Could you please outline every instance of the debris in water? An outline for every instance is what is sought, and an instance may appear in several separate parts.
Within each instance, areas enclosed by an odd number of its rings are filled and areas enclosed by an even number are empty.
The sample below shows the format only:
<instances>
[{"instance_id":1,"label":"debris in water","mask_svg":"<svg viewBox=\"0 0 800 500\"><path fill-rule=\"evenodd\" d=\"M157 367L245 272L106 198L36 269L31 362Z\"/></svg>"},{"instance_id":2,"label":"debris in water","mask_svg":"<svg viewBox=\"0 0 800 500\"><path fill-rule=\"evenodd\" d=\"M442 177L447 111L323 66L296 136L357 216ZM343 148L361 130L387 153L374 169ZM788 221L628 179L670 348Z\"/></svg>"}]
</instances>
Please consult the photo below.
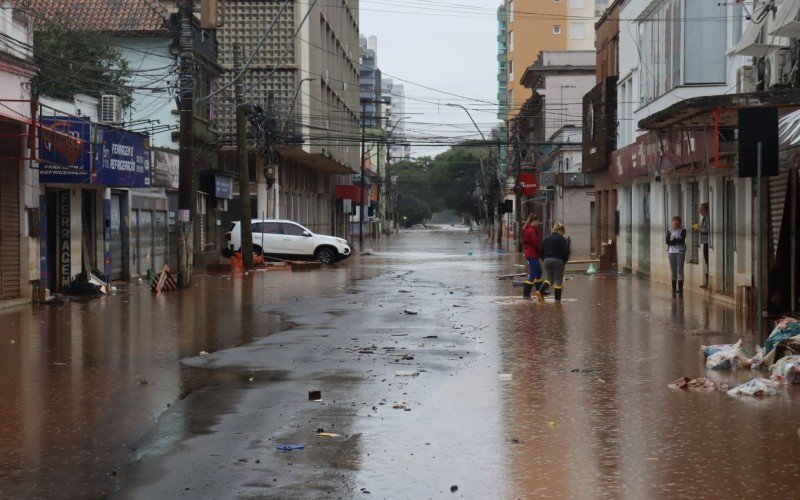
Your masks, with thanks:
<instances>
[{"instance_id":1,"label":"debris in water","mask_svg":"<svg viewBox=\"0 0 800 500\"><path fill-rule=\"evenodd\" d=\"M405 314L410 315L417 315L418 313L417 311L409 309L405 309L404 312Z\"/></svg>"},{"instance_id":2,"label":"debris in water","mask_svg":"<svg viewBox=\"0 0 800 500\"><path fill-rule=\"evenodd\" d=\"M321 391L319 390L313 390L308 392L308 399L311 401L322 399Z\"/></svg>"},{"instance_id":3,"label":"debris in water","mask_svg":"<svg viewBox=\"0 0 800 500\"><path fill-rule=\"evenodd\" d=\"M683 377L668 385L668 387L678 389L701 389L725 391L729 391L729 386L722 383L717 383L705 378L690 379L687 377Z\"/></svg>"},{"instance_id":4,"label":"debris in water","mask_svg":"<svg viewBox=\"0 0 800 500\"><path fill-rule=\"evenodd\" d=\"M450 491L454 493L458 490L458 486L457 485L453 485L450 487Z\"/></svg>"},{"instance_id":5,"label":"debris in water","mask_svg":"<svg viewBox=\"0 0 800 500\"><path fill-rule=\"evenodd\" d=\"M279 445L275 448L280 451L289 451L302 450L304 449L304 445L298 444L282 444L284 445Z\"/></svg>"},{"instance_id":6,"label":"debris in water","mask_svg":"<svg viewBox=\"0 0 800 500\"><path fill-rule=\"evenodd\" d=\"M210 353L206 351L202 351L198 354L201 356L208 356L209 354Z\"/></svg>"},{"instance_id":7,"label":"debris in water","mask_svg":"<svg viewBox=\"0 0 800 500\"><path fill-rule=\"evenodd\" d=\"M499 374L498 378L500 382L501 381L510 381L513 379L512 374Z\"/></svg>"},{"instance_id":8,"label":"debris in water","mask_svg":"<svg viewBox=\"0 0 800 500\"><path fill-rule=\"evenodd\" d=\"M341 435L336 433L324 432L318 432L317 435L321 437L326 437L333 438L340 437Z\"/></svg>"},{"instance_id":9,"label":"debris in water","mask_svg":"<svg viewBox=\"0 0 800 500\"><path fill-rule=\"evenodd\" d=\"M395 372L395 375L399 377L411 377L418 376L419 372L416 370L401 370Z\"/></svg>"}]
</instances>

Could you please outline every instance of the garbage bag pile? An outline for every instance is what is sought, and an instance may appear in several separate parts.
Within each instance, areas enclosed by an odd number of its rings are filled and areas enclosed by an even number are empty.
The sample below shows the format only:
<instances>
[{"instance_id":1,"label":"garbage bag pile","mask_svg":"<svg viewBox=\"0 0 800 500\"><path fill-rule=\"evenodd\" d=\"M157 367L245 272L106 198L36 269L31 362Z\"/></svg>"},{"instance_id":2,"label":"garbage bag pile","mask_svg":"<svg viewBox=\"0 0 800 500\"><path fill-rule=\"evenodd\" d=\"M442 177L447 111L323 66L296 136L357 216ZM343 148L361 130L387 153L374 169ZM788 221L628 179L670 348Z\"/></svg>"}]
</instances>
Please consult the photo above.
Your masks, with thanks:
<instances>
[{"instance_id":1,"label":"garbage bag pile","mask_svg":"<svg viewBox=\"0 0 800 500\"><path fill-rule=\"evenodd\" d=\"M706 360L706 368L712 370L730 370L747 368L751 366L751 362L742 346L742 339L733 344L724 344L705 346L701 346L701 352Z\"/></svg>"},{"instance_id":2,"label":"garbage bag pile","mask_svg":"<svg viewBox=\"0 0 800 500\"><path fill-rule=\"evenodd\" d=\"M793 318L784 318L778 322L765 343L764 348L766 353L763 360L764 367L770 367L779 360L787 356L791 356L800 355L800 321Z\"/></svg>"},{"instance_id":3,"label":"garbage bag pile","mask_svg":"<svg viewBox=\"0 0 800 500\"><path fill-rule=\"evenodd\" d=\"M778 394L777 384L771 380L762 378L756 378L740 385L728 391L727 394L731 396L745 395L754 396L773 396Z\"/></svg>"},{"instance_id":4,"label":"garbage bag pile","mask_svg":"<svg viewBox=\"0 0 800 500\"><path fill-rule=\"evenodd\" d=\"M800 356L792 355L781 358L769 368L772 373L770 379L776 383L791 384L800 383Z\"/></svg>"}]
</instances>

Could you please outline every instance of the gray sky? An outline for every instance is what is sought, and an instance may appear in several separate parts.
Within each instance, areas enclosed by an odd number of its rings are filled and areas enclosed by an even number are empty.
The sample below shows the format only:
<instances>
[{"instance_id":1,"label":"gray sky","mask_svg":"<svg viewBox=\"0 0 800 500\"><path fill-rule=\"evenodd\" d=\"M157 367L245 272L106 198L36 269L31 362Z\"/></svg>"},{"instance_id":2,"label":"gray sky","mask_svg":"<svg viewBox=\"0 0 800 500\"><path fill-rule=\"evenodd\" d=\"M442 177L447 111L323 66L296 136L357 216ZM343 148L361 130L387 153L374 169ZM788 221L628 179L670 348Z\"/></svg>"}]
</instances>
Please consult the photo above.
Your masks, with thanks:
<instances>
[{"instance_id":1,"label":"gray sky","mask_svg":"<svg viewBox=\"0 0 800 500\"><path fill-rule=\"evenodd\" d=\"M407 119L405 120L407 135L414 139L448 136L469 139L480 138L463 109L444 106L448 102L461 104L469 108L475 120L486 134L497 122L496 116L497 72L497 32L496 9L499 3L488 0L361 0L360 24L361 34L365 36L375 35L378 39L378 65L386 77L405 85ZM414 156L433 155L448 148L413 145L412 149ZM441 93L436 90L443 91L478 100L482 102ZM414 84L421 84L432 89L423 88Z\"/></svg>"}]
</instances>

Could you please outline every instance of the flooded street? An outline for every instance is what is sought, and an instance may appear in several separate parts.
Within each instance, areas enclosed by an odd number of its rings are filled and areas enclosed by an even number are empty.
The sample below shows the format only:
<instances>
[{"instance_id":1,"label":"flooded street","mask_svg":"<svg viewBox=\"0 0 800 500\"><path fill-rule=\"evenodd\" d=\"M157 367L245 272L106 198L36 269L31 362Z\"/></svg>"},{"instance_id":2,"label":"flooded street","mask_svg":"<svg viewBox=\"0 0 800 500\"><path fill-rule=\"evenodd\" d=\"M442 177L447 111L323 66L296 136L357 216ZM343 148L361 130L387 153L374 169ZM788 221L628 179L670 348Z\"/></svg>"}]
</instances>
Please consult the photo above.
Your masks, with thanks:
<instances>
[{"instance_id":1,"label":"flooded street","mask_svg":"<svg viewBox=\"0 0 800 500\"><path fill-rule=\"evenodd\" d=\"M743 341L752 353L751 329L729 308L708 303L705 296L691 291L676 300L646 280L614 275L569 275L564 285L564 304L524 301L519 290L496 276L516 272L522 256L497 253L482 235L453 228L442 231L411 231L373 244L373 255L355 257L332 268L307 272L257 272L247 275L200 276L191 290L155 296L145 284L134 284L110 298L31 306L0 312L0 432L0 498L265 498L338 497L427 498L450 495L467 498L609 497L646 498L790 497L800 484L792 458L800 454L800 391L792 386L773 398L730 397L723 392L674 390L666 386L680 377L707 377L699 345ZM750 370L707 374L730 385L755 377ZM279 451L277 445L302 444L303 450ZM309 401L312 390L321 390L322 401Z\"/></svg>"}]
</instances>

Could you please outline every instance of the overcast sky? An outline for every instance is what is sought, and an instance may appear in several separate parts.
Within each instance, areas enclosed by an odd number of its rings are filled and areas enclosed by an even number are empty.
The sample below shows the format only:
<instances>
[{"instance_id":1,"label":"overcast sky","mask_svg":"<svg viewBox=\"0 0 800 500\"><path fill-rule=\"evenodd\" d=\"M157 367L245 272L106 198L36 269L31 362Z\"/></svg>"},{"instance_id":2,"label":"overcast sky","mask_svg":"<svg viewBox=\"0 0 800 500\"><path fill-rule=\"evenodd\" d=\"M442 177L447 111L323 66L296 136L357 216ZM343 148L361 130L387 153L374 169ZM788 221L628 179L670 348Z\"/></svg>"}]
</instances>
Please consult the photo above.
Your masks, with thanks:
<instances>
[{"instance_id":1,"label":"overcast sky","mask_svg":"<svg viewBox=\"0 0 800 500\"><path fill-rule=\"evenodd\" d=\"M405 85L406 96L406 113L410 116L404 121L408 135L415 139L426 137L455 136L472 139L480 137L463 109L443 106L448 102L461 104L469 108L475 120L486 134L497 122L496 116L497 72L497 32L496 9L499 3L488 0L361 0L360 27L363 36L374 35L378 37L378 65L385 76ZM447 149L443 147L422 147L414 145L412 149L414 156L432 155ZM436 91L440 90L478 100L482 102L444 94ZM426 89L413 84L420 84L437 90Z\"/></svg>"}]
</instances>

